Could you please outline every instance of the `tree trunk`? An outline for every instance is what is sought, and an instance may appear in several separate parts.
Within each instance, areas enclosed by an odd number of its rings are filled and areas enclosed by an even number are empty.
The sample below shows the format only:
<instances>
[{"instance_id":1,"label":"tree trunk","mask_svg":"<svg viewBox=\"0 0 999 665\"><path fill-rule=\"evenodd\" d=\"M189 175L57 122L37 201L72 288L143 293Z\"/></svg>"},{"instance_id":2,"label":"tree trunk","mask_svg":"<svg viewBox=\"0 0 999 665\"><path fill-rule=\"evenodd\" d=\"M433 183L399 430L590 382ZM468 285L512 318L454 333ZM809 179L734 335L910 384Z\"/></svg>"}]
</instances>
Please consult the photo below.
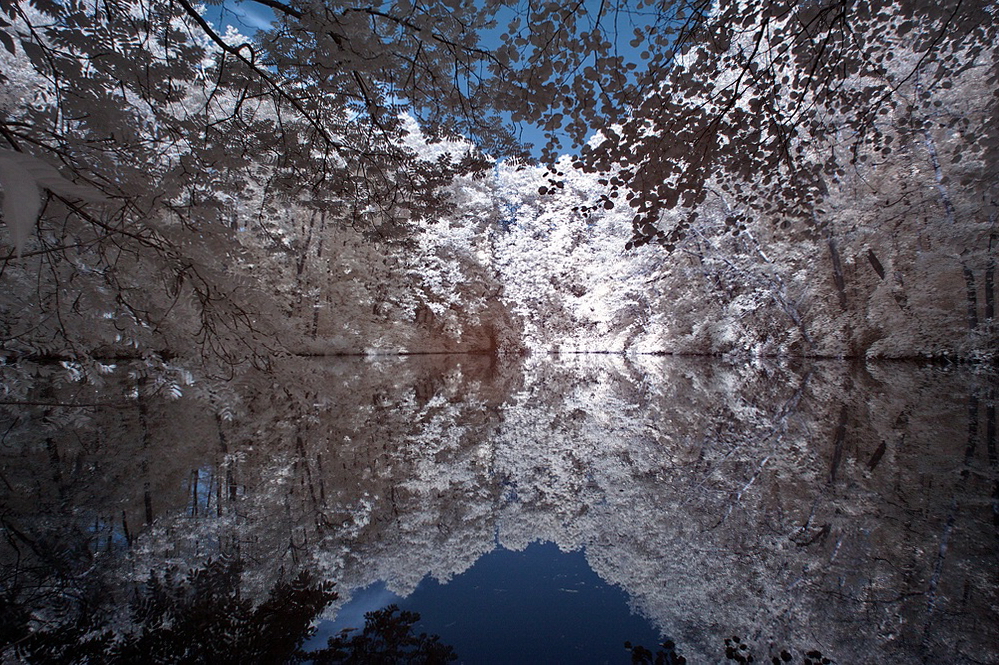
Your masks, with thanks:
<instances>
[{"instance_id":1,"label":"tree trunk","mask_svg":"<svg viewBox=\"0 0 999 665\"><path fill-rule=\"evenodd\" d=\"M969 267L963 265L963 271L966 284L968 306L967 304L967 313L969 329L973 330L978 327L977 310L977 292L974 275Z\"/></svg>"},{"instance_id":2,"label":"tree trunk","mask_svg":"<svg viewBox=\"0 0 999 665\"><path fill-rule=\"evenodd\" d=\"M928 648L932 624L938 598L938 591L950 540L956 524L960 497L964 494L978 440L979 432L978 426L980 405L977 389L971 389L968 400L968 437L963 467L954 490L946 522L940 537L937 554L926 595L927 601L926 621L924 625L922 648L925 652Z\"/></svg>"},{"instance_id":3,"label":"tree trunk","mask_svg":"<svg viewBox=\"0 0 999 665\"><path fill-rule=\"evenodd\" d=\"M993 248L996 238L996 234L991 234L989 242L989 257L985 273L984 285L985 291L984 295L985 301L985 311L984 316L987 321L993 320L994 316L994 283L995 261L993 253Z\"/></svg>"},{"instance_id":4,"label":"tree trunk","mask_svg":"<svg viewBox=\"0 0 999 665\"><path fill-rule=\"evenodd\" d=\"M142 457L140 471L143 482L143 497L146 525L151 525L153 521L153 512L151 494L151 483L149 477L148 445L149 441L148 412L148 407L142 393L146 380L144 376L138 380L137 391L138 408L139 414Z\"/></svg>"},{"instance_id":5,"label":"tree trunk","mask_svg":"<svg viewBox=\"0 0 999 665\"><path fill-rule=\"evenodd\" d=\"M839 252L834 239L830 237L828 242L833 268L833 276L839 298L841 308L845 311L847 308L847 299L845 289L845 279L843 271Z\"/></svg>"}]
</instances>

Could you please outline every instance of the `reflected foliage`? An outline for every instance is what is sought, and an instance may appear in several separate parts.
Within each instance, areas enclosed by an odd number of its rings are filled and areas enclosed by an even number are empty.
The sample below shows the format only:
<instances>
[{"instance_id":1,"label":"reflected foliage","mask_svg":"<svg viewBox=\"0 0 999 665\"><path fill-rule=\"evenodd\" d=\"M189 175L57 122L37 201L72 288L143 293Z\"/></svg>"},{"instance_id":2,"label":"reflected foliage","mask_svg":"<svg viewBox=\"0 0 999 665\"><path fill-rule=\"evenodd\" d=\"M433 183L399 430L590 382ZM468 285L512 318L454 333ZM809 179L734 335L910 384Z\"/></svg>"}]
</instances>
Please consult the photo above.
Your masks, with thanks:
<instances>
[{"instance_id":1,"label":"reflected foliage","mask_svg":"<svg viewBox=\"0 0 999 665\"><path fill-rule=\"evenodd\" d=\"M625 647L631 654L632 665L684 665L688 662L685 657L679 654L675 641L667 640L661 644L659 649L654 653L646 647L625 642ZM802 652L797 660L790 650L785 648L778 648L768 661L776 665L799 663L803 665L829 665L834 662L815 648ZM741 664L768 662L765 660L758 660L752 646L737 635L724 639L724 651L725 661Z\"/></svg>"},{"instance_id":2,"label":"reflected foliage","mask_svg":"<svg viewBox=\"0 0 999 665\"><path fill-rule=\"evenodd\" d=\"M290 581L278 582L263 602L257 605L240 593L244 565L233 559L221 558L183 574L173 567L162 574L151 573L146 581L135 589L125 617L113 617L111 612L81 612L76 620L66 623L55 620L38 629L26 607L5 599L0 608L2 648L13 647L15 653L26 662L44 664L91 663L217 663L248 664L298 663L335 664L409 663L415 665L430 665L458 660L453 648L441 642L438 636L412 632L421 615L391 606L367 614L364 630L356 635L349 628L329 640L327 648L305 653L301 647L314 633L313 622L337 597L331 581L318 581L306 570ZM114 630L115 623L127 627Z\"/></svg>"},{"instance_id":3,"label":"reflected foliage","mask_svg":"<svg viewBox=\"0 0 999 665\"><path fill-rule=\"evenodd\" d=\"M678 654L676 644L672 640L668 640L660 644L661 648L654 653L649 649L640 645L633 645L629 642L625 642L625 647L631 654L631 661L633 665L686 665L687 661L685 657Z\"/></svg>"},{"instance_id":4,"label":"reflected foliage","mask_svg":"<svg viewBox=\"0 0 999 665\"><path fill-rule=\"evenodd\" d=\"M778 654L770 657L770 661L776 665L799 662L803 665L829 665L834 662L816 649L809 649L801 653L800 660L795 658L790 649L780 648ZM753 646L738 636L734 636L725 639L725 656L727 661L742 664L760 662L756 657Z\"/></svg>"},{"instance_id":5,"label":"reflected foliage","mask_svg":"<svg viewBox=\"0 0 999 665\"><path fill-rule=\"evenodd\" d=\"M305 570L292 580L276 584L266 600L258 605L240 595L240 586L243 566L236 560L219 559L183 575L173 568L161 575L153 573L143 585L136 589L121 631L112 630L115 619L102 613L82 612L76 621L33 630L28 626L28 613L16 607L12 623L6 623L5 638L12 638L18 654L30 663L234 663L274 663L289 662L300 657L299 646L312 634L311 624L318 614L337 597L331 582L317 580Z\"/></svg>"},{"instance_id":6,"label":"reflected foliage","mask_svg":"<svg viewBox=\"0 0 999 665\"><path fill-rule=\"evenodd\" d=\"M432 665L457 661L458 657L451 646L441 643L439 636L413 633L413 625L421 619L418 613L401 610L394 604L379 610L366 613L364 630L356 635L349 628L329 639L327 648L309 653L309 657L315 665L352 664L391 664Z\"/></svg>"},{"instance_id":7,"label":"reflected foliage","mask_svg":"<svg viewBox=\"0 0 999 665\"><path fill-rule=\"evenodd\" d=\"M985 368L916 364L815 362L734 364L685 358L594 356L528 358L518 365L486 357L457 356L383 360L287 360L279 369L227 385L238 408L219 418L192 394L173 400L146 392L138 402L101 406L77 383L31 399L46 404L11 412L0 447L0 605L3 657L42 662L154 658L176 639L226 657L295 659L315 616L338 614L356 591L377 582L404 598L429 576L445 584L497 548L519 551L540 540L584 555L599 578L626 591L632 609L681 647L630 651L641 662L669 661L718 662L726 653L764 663L785 652L799 665L818 647L842 663L975 662L995 660L999 579L996 574L996 377ZM343 635L321 653L333 663L351 649L374 649L390 635L405 655L436 649L433 639L412 634L413 617L397 613L373 619L365 632ZM87 419L63 420L73 402L94 403ZM190 662L217 656L191 650ZM238 551L240 566L220 556Z\"/></svg>"}]
</instances>

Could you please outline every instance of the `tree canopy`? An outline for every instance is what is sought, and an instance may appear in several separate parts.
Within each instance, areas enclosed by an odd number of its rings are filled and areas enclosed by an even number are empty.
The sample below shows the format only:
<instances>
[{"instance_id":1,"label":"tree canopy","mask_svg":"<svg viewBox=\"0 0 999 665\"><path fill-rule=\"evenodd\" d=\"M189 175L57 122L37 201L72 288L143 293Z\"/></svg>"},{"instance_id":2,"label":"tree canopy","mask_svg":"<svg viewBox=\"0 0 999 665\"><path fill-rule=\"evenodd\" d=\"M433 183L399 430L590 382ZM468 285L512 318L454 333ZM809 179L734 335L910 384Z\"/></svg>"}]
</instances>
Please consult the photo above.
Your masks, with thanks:
<instances>
[{"instance_id":1,"label":"tree canopy","mask_svg":"<svg viewBox=\"0 0 999 665\"><path fill-rule=\"evenodd\" d=\"M750 187L764 209L806 217L826 188L824 179L838 177L868 150L887 156L894 138L884 122L918 131L925 121L918 110L934 89L947 88L967 69L986 67L995 78L995 3L952 0L943 3L829 0L823 2L670 0L587 3L470 1L349 3L258 0L277 14L272 27L249 38L221 33L187 0L163 4L144 1L101 3L4 0L3 46L14 55L21 50L50 85L54 109L21 124L4 122L4 136L12 148L27 140L56 151L53 142L100 143L105 153L164 143L215 169L233 171L266 154L273 158L288 188L322 199L349 198L418 210L449 170L399 167L415 158L399 145L402 112L412 113L428 137L463 137L491 156L525 155L502 118L539 124L551 139L542 161L553 163L557 136L566 135L581 152L576 165L589 170L614 171L640 215L635 238L648 238L660 212L680 205L691 209L705 198L704 182L716 176ZM130 184L106 172L90 145L89 154L65 155L71 165L123 196ZM984 130L968 142L970 148L994 166L995 136ZM484 167L474 159L461 164L465 170Z\"/></svg>"},{"instance_id":2,"label":"tree canopy","mask_svg":"<svg viewBox=\"0 0 999 665\"><path fill-rule=\"evenodd\" d=\"M815 239L831 237L829 201L862 181L871 197L902 200L886 170L907 167L897 154L926 151L944 218L994 216L997 130L996 4L978 1L823 0L803 3L774 0L550 2L546 1L400 0L372 3L256 0L276 14L272 26L247 36L212 25L191 1L0 0L0 182L9 237L2 277L10 283L7 337L15 347L34 334L28 353L154 348L165 353L179 339L194 339L201 353L234 359L253 354L276 338L259 289L295 290L259 279L281 263L298 291L328 275L329 229L348 229L404 250L422 223L469 217L456 208L466 178L483 178L501 157L528 158L512 123L535 123L547 133L541 161L551 165L542 196L564 190L569 168L594 177L601 190L574 211L628 209L631 228L627 248L653 243L675 251L702 220L739 234L755 220ZM93 326L81 313L98 313L111 323L84 345L72 328ZM483 189L472 209L488 209L479 219L495 224L502 215ZM572 158L555 167L560 136L573 143ZM709 212L723 200L726 215Z\"/></svg>"}]
</instances>

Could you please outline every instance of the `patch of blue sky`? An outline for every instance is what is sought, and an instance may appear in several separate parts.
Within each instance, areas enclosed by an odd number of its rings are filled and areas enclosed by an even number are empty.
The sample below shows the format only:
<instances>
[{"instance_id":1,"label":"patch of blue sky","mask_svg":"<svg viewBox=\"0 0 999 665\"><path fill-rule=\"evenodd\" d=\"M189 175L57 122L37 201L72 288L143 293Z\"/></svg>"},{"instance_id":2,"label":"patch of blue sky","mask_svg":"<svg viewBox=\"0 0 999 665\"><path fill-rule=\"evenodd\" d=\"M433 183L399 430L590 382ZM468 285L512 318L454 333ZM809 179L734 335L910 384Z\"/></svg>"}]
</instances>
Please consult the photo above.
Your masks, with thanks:
<instances>
[{"instance_id":1,"label":"patch of blue sky","mask_svg":"<svg viewBox=\"0 0 999 665\"><path fill-rule=\"evenodd\" d=\"M86 529L95 536L88 544L92 553L96 554L103 550L109 550L113 547L119 551L124 551L129 547L128 536L125 531L124 525L98 517Z\"/></svg>"},{"instance_id":2,"label":"patch of blue sky","mask_svg":"<svg viewBox=\"0 0 999 665\"><path fill-rule=\"evenodd\" d=\"M221 4L210 4L201 6L201 14L218 30L223 34L230 25L244 35L251 36L257 31L269 28L276 18L272 9L251 0L246 2L227 0Z\"/></svg>"},{"instance_id":3,"label":"patch of blue sky","mask_svg":"<svg viewBox=\"0 0 999 665\"><path fill-rule=\"evenodd\" d=\"M656 24L661 15L655 10L636 10L630 7L628 2L609 2L605 0L583 0L576 5L576 11L584 14L579 23L579 31L591 32L599 28L604 40L610 43L609 55L621 57L624 63L635 63L636 69L624 72L628 82L635 83L639 72L643 69L642 52L646 49L643 43L634 42L637 30L643 31ZM537 158L549 139L553 140L556 150L562 154L574 146L566 131L556 130L549 135L542 127L525 122L513 122L511 114L507 113L502 116L515 127L516 136L523 144L531 144L531 154ZM519 32L529 28L530 16L519 6L507 6L500 9L496 17L496 26L480 35L482 46L491 49L498 49L504 42L504 37L509 38L509 24L516 19L520 19ZM576 76L582 76L586 66L595 66L595 55L584 59L580 66L566 82L571 83ZM585 140L591 140L593 132Z\"/></svg>"},{"instance_id":4,"label":"patch of blue sky","mask_svg":"<svg viewBox=\"0 0 999 665\"><path fill-rule=\"evenodd\" d=\"M414 632L438 635L443 643L454 647L463 663L572 663L627 662L626 640L651 646L660 643L659 629L633 610L626 591L601 579L589 566L584 551L563 552L552 542L534 542L521 552L498 548L480 558L472 567L443 584L428 574L407 598L393 594L382 581L355 591L333 620L320 620L312 637L304 645L305 652L323 648L329 638L346 629L363 630L366 613L394 605L421 615Z\"/></svg>"},{"instance_id":5,"label":"patch of blue sky","mask_svg":"<svg viewBox=\"0 0 999 665\"><path fill-rule=\"evenodd\" d=\"M188 482L186 489L189 497L188 507L188 514L192 516L207 514L211 508L212 492L217 489L216 485L217 481L213 467L201 467L194 472Z\"/></svg>"},{"instance_id":6,"label":"patch of blue sky","mask_svg":"<svg viewBox=\"0 0 999 665\"><path fill-rule=\"evenodd\" d=\"M656 22L660 15L654 11L636 11L629 8L627 3L610 3L605 0L584 0L577 5L577 11L585 12L585 19L580 23L588 32L599 26L605 40L611 43L611 54L638 65L637 69L626 74L632 81L641 69L641 45L632 46L636 28L642 30ZM211 4L202 6L202 14L223 34L229 25L245 35L251 36L259 30L271 27L276 15L270 8L253 0L226 0L220 4ZM520 142L530 147L530 154L536 158L540 157L543 148L552 137L559 152L571 149L571 142L566 132L557 129L550 138L542 127L524 121L513 122L511 113L505 113L500 116L514 127L515 135ZM509 23L520 17L522 30L530 18L518 4L501 8L497 14L495 28L480 33L480 42L483 47L494 50L503 45L505 37L509 39Z\"/></svg>"}]
</instances>

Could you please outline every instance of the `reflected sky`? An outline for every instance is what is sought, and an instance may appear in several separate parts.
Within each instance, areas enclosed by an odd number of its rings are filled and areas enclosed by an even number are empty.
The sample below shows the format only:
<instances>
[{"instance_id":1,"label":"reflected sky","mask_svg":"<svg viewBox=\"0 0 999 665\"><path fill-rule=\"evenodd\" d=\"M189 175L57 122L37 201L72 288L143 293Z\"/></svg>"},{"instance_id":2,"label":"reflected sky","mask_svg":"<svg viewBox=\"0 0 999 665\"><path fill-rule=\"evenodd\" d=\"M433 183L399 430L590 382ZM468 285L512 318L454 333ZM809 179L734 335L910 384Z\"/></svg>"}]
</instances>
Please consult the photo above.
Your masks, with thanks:
<instances>
[{"instance_id":1,"label":"reflected sky","mask_svg":"<svg viewBox=\"0 0 999 665\"><path fill-rule=\"evenodd\" d=\"M626 592L605 582L589 567L583 551L563 552L553 543L533 543L521 552L499 548L479 559L471 569L443 584L429 577L424 579L413 593L404 599L387 590L382 582L357 591L333 620L320 621L316 636L306 645L307 650L324 646L328 637L344 629L356 629L364 626L364 614L393 604L422 615L415 630L441 636L442 641L454 647L463 663L619 663L628 661L625 641L652 646L660 641L659 633L647 621L630 611Z\"/></svg>"}]
</instances>

